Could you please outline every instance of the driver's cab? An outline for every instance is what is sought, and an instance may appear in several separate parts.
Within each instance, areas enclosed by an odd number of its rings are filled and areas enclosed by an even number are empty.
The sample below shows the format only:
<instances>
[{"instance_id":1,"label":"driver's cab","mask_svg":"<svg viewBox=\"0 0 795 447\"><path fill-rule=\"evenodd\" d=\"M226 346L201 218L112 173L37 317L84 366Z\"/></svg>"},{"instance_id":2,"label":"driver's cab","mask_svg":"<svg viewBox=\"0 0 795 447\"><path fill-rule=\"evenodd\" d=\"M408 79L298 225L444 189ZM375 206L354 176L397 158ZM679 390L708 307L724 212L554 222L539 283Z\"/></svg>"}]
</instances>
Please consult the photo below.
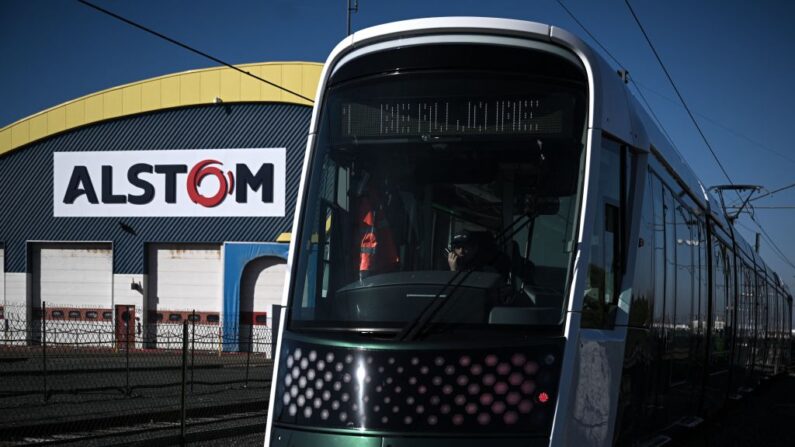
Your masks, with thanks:
<instances>
[{"instance_id":1,"label":"driver's cab","mask_svg":"<svg viewBox=\"0 0 795 447\"><path fill-rule=\"evenodd\" d=\"M566 163L560 152L546 153L540 139L532 148L507 143L490 145L487 152L477 145L454 142L415 146L368 147L343 145L331 150L323 164L324 181L319 200L321 211L309 240L310 264L316 265L305 278L301 306L294 306L294 317L314 319L321 315L326 322L354 329L390 332L398 329L422 313L432 301L446 301L436 316L438 322L483 325L556 325L560 319L573 232L575 177L551 179L545 172L558 171L557 164ZM454 240L466 234L474 260L454 271L449 254L455 249Z\"/></svg>"},{"instance_id":2,"label":"driver's cab","mask_svg":"<svg viewBox=\"0 0 795 447\"><path fill-rule=\"evenodd\" d=\"M580 64L562 52L494 46L423 45L351 60L333 73L316 118L318 129L309 164L290 293L289 329L399 333L424 318L424 326L442 322L446 332L561 325L574 245L585 148L586 86ZM450 253L455 236L468 233L477 244L480 259L454 270Z\"/></svg>"}]
</instances>

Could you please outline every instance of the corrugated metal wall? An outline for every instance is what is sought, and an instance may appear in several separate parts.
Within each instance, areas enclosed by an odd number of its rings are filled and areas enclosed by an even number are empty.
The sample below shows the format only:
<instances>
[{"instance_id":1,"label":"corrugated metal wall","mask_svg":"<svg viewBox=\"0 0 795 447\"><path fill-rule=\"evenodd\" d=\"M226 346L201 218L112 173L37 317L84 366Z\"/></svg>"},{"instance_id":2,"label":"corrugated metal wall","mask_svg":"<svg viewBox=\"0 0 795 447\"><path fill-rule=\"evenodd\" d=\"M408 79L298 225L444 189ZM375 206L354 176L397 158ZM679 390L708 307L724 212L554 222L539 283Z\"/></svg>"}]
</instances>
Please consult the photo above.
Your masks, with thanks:
<instances>
[{"instance_id":1,"label":"corrugated metal wall","mask_svg":"<svg viewBox=\"0 0 795 447\"><path fill-rule=\"evenodd\" d=\"M311 108L297 105L255 103L250 104L221 104L160 111L91 125L38 142L0 158L0 243L4 243L7 272L24 272L28 263L25 242L35 240L58 241L113 241L114 273L143 273L145 242L274 241L280 233L290 231L311 113ZM149 150L165 149L252 148L257 147L287 147L286 200L286 217L174 218L53 218L53 152L70 151ZM122 222L129 228L122 229Z\"/></svg>"}]
</instances>

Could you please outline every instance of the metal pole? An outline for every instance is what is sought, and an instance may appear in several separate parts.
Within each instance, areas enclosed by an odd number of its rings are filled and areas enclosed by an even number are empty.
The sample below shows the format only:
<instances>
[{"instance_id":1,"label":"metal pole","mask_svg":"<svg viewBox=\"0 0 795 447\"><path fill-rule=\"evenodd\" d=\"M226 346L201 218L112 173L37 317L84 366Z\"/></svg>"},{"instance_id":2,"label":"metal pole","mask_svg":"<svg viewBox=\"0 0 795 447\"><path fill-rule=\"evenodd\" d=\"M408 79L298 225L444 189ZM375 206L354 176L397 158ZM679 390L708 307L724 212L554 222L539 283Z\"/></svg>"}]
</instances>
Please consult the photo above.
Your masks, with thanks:
<instances>
[{"instance_id":1,"label":"metal pole","mask_svg":"<svg viewBox=\"0 0 795 447\"><path fill-rule=\"evenodd\" d=\"M351 35L351 12L358 12L358 0L354 0L354 5L355 6L351 7L351 0L347 0L347 35Z\"/></svg>"},{"instance_id":2,"label":"metal pole","mask_svg":"<svg viewBox=\"0 0 795 447\"><path fill-rule=\"evenodd\" d=\"M128 305L126 308L126 318L124 322L125 328L125 346L126 354L125 352L126 362L126 380L125 393L128 397L131 393L130 384L130 366L129 362L130 344L129 336L131 327L130 326L131 317L130 312L130 308Z\"/></svg>"},{"instance_id":3,"label":"metal pole","mask_svg":"<svg viewBox=\"0 0 795 447\"><path fill-rule=\"evenodd\" d=\"M43 342L42 346L43 358L43 375L44 397L44 401L47 402L48 401L47 380L47 338L46 315L46 301L42 303L42 311L41 315L43 327Z\"/></svg>"},{"instance_id":4,"label":"metal pole","mask_svg":"<svg viewBox=\"0 0 795 447\"><path fill-rule=\"evenodd\" d=\"M195 340L195 331L196 313L194 309L192 315L192 324L191 347L191 369L190 390L193 394L194 378L194 362Z\"/></svg>"},{"instance_id":5,"label":"metal pole","mask_svg":"<svg viewBox=\"0 0 795 447\"><path fill-rule=\"evenodd\" d=\"M188 321L183 321L183 335L182 358L182 369L181 392L181 415L180 419L181 423L180 434L180 444L185 446L186 416L186 393L187 387L186 387L188 351Z\"/></svg>"},{"instance_id":6,"label":"metal pole","mask_svg":"<svg viewBox=\"0 0 795 447\"><path fill-rule=\"evenodd\" d=\"M271 360L275 359L277 342L281 319L284 308L280 305L275 305L275 303L272 307L272 311L271 338L271 354L270 356Z\"/></svg>"},{"instance_id":7,"label":"metal pole","mask_svg":"<svg viewBox=\"0 0 795 447\"><path fill-rule=\"evenodd\" d=\"M249 375L250 358L253 347L253 319L249 327L249 340L247 352L246 365L245 379L245 383L244 387L247 388Z\"/></svg>"}]
</instances>

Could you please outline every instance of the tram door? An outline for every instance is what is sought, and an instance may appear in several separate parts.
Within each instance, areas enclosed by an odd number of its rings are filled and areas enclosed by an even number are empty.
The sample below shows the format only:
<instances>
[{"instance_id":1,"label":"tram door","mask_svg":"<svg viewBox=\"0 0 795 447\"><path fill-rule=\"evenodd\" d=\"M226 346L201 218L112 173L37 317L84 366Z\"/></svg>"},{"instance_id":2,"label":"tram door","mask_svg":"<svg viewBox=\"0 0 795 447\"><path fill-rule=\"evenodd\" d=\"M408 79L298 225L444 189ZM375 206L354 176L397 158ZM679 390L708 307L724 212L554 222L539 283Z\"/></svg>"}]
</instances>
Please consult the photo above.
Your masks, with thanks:
<instances>
[{"instance_id":1,"label":"tram door","mask_svg":"<svg viewBox=\"0 0 795 447\"><path fill-rule=\"evenodd\" d=\"M131 305L115 305L115 332L116 348L119 350L127 349L128 345L132 349L135 345L135 306Z\"/></svg>"}]
</instances>

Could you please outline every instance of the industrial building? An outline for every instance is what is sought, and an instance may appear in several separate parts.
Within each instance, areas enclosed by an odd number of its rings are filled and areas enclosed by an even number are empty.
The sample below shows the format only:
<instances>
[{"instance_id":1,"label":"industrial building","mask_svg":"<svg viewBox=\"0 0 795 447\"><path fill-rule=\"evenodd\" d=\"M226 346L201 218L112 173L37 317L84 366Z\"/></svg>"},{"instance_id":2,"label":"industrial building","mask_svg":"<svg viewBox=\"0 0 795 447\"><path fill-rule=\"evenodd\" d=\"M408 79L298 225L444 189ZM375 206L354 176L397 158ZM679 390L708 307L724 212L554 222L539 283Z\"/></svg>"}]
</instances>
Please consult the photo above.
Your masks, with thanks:
<instances>
[{"instance_id":1,"label":"industrial building","mask_svg":"<svg viewBox=\"0 0 795 447\"><path fill-rule=\"evenodd\" d=\"M228 68L212 68L164 76L102 91L62 104L0 129L0 265L4 266L0 281L0 318L33 321L41 319L113 325L130 315L139 323L179 323L189 318L231 336L246 325L271 325L271 305L281 301L287 250L311 114L311 102ZM239 67L310 99L314 97L322 64L287 62L251 64ZM224 346L227 351L240 348L234 343Z\"/></svg>"}]
</instances>

